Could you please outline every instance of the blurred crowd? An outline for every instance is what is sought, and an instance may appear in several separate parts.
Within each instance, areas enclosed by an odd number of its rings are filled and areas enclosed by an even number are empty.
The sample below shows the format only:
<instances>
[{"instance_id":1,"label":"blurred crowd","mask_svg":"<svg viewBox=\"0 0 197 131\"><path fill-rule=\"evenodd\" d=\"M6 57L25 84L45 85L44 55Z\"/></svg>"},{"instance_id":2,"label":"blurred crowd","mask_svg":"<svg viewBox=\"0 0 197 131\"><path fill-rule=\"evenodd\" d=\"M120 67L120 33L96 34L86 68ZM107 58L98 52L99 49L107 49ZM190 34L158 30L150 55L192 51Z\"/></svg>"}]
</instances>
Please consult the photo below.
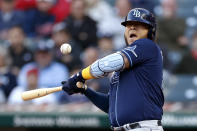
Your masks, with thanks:
<instances>
[{"instance_id":1,"label":"blurred crowd","mask_svg":"<svg viewBox=\"0 0 197 131\"><path fill-rule=\"evenodd\" d=\"M160 46L163 52L164 62L164 74L168 76L182 74L197 74L197 30L195 26L197 22L195 18L197 14L197 7L193 7L193 14L189 13L191 16L180 15L184 8L180 8L180 1L176 0L117 0L113 1L103 0L0 0L0 103L17 104L33 103L36 104L57 104L79 103L88 102L87 98L81 95L68 96L66 93L60 92L27 102L23 102L20 96L23 91L41 88L48 88L61 85L61 81L66 80L73 74L100 58L125 47L124 34L124 27L120 24L124 19L130 9L138 7L146 8L154 13L157 18L157 42ZM91 80L87 83L89 87L104 93L108 93L109 77L96 80ZM59 47L64 43L68 43L72 46L72 50L71 54L65 55L61 54ZM163 76L166 81L171 78ZM191 2L186 0L180 0L183 2Z\"/></svg>"}]
</instances>

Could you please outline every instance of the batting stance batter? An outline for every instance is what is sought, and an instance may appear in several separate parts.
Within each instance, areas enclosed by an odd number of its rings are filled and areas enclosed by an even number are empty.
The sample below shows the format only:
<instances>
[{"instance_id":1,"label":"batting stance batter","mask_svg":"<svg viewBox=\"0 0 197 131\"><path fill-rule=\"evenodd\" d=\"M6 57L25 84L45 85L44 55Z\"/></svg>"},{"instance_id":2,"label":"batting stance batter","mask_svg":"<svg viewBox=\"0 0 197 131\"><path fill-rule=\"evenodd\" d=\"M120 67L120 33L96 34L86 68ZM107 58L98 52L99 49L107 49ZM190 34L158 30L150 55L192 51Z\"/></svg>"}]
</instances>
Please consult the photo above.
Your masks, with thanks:
<instances>
[{"instance_id":1,"label":"batting stance batter","mask_svg":"<svg viewBox=\"0 0 197 131\"><path fill-rule=\"evenodd\" d=\"M127 16L124 22L120 23L125 27L125 32L124 34L127 47L115 53L109 55L96 61L95 62L72 77L66 82L62 82L64 91L71 95L75 93L82 93L86 95L94 104L109 115L109 119L112 127L114 131L128 131L132 130L139 131L154 131L163 130L161 123L162 116L163 112L162 107L164 103L164 97L162 91L162 57L161 50L155 42L156 26L155 18L152 13L145 9L139 8L135 8L130 11ZM98 78L106 76L109 72L113 72L110 83L110 88L108 94L104 94L96 92L85 86L82 88L78 88L75 84L79 81L84 83L86 80Z\"/></svg>"}]
</instances>

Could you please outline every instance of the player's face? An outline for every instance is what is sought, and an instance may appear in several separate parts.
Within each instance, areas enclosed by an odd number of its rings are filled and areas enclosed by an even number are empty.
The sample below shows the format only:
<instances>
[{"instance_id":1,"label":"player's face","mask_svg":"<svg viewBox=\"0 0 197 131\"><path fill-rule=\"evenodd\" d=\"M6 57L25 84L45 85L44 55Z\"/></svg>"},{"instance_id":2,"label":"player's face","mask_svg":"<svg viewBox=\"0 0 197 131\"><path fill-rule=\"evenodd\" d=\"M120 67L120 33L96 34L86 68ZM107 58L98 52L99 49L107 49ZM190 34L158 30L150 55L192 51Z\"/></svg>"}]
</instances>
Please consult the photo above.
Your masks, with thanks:
<instances>
[{"instance_id":1,"label":"player's face","mask_svg":"<svg viewBox=\"0 0 197 131\"><path fill-rule=\"evenodd\" d=\"M133 42L139 39L146 38L148 37L148 30L149 30L148 26L142 23L138 22L128 22L125 29L125 35L124 33L125 39L125 40L128 46L129 45L133 43Z\"/></svg>"}]
</instances>

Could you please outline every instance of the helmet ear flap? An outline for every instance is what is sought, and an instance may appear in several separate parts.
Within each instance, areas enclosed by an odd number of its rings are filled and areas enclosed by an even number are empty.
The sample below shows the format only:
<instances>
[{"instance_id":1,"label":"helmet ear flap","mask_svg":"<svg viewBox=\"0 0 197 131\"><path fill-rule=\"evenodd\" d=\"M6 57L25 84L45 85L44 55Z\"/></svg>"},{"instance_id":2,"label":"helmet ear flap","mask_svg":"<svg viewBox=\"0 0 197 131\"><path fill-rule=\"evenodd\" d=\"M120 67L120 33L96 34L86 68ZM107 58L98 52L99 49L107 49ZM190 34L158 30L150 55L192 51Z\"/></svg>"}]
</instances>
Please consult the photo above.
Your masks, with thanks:
<instances>
[{"instance_id":1,"label":"helmet ear flap","mask_svg":"<svg viewBox=\"0 0 197 131\"><path fill-rule=\"evenodd\" d=\"M155 28L150 28L148 32L148 38L154 41L155 40L156 30Z\"/></svg>"}]
</instances>

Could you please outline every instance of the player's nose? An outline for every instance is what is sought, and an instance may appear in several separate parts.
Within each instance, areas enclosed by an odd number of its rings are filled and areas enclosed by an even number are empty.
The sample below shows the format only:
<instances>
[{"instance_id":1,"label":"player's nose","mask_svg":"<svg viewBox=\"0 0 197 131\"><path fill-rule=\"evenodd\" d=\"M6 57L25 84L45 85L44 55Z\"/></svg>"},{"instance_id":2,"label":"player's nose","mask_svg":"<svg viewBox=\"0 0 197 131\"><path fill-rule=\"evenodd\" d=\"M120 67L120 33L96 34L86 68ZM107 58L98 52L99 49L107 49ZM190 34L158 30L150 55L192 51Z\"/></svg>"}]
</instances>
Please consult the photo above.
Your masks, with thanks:
<instances>
[{"instance_id":1,"label":"player's nose","mask_svg":"<svg viewBox=\"0 0 197 131\"><path fill-rule=\"evenodd\" d=\"M135 30L136 29L135 25L131 24L133 25L131 25L128 27L132 30Z\"/></svg>"}]
</instances>

